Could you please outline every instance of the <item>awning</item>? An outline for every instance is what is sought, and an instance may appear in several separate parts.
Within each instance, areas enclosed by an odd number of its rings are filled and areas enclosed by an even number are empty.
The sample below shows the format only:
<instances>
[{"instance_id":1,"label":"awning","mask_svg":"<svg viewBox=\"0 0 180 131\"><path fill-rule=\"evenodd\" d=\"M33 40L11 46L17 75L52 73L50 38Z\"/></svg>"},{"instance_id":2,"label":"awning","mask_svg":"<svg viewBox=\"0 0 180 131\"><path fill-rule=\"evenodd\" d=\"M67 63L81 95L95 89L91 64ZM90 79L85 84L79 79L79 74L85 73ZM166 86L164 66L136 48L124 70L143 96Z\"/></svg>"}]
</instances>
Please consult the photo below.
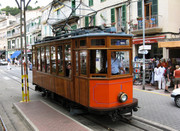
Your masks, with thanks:
<instances>
[{"instance_id":1,"label":"awning","mask_svg":"<svg viewBox=\"0 0 180 131\"><path fill-rule=\"evenodd\" d=\"M4 53L6 52L3 50L1 51L0 52L0 56Z\"/></svg>"},{"instance_id":2,"label":"awning","mask_svg":"<svg viewBox=\"0 0 180 131\"><path fill-rule=\"evenodd\" d=\"M145 37L145 43L158 43L159 38L160 39L164 39L165 37L165 35L160 36L148 37ZM143 44L143 38L135 38L137 39L133 39L133 44Z\"/></svg>"},{"instance_id":3,"label":"awning","mask_svg":"<svg viewBox=\"0 0 180 131\"><path fill-rule=\"evenodd\" d=\"M15 51L11 56L11 60L13 58L17 58L21 53L21 51Z\"/></svg>"},{"instance_id":4,"label":"awning","mask_svg":"<svg viewBox=\"0 0 180 131\"><path fill-rule=\"evenodd\" d=\"M169 41L167 42L158 42L158 47L160 48L164 47L169 48L175 48L180 47L180 41Z\"/></svg>"}]
</instances>

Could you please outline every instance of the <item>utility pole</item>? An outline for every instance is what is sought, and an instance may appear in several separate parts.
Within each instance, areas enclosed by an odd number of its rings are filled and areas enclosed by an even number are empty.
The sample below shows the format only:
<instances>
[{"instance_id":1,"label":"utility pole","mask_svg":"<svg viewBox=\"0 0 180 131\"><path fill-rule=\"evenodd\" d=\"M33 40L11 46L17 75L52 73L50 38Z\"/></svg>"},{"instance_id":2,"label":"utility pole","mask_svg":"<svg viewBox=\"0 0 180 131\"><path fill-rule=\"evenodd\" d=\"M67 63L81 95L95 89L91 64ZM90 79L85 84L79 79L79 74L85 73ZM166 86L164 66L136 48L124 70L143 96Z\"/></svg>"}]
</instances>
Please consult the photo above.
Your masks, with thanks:
<instances>
[{"instance_id":1,"label":"utility pole","mask_svg":"<svg viewBox=\"0 0 180 131\"><path fill-rule=\"evenodd\" d=\"M20 5L17 0L15 0L17 4L19 9L20 9L20 23L21 39L21 71L22 87L22 102L28 102L29 100L29 91L28 76L28 69L27 64L28 66L27 55L27 49L26 34L26 13L27 7L31 0L28 1L27 5L25 4L25 0L20 0ZM23 38L24 36L25 49L24 47L25 53L26 54L23 54ZM24 90L23 78L25 78L25 88ZM23 55L25 59L25 60L24 64L23 62ZM24 27L24 34L23 31L23 25ZM24 67L24 73L23 70L23 65ZM27 89L26 86L26 81L27 83ZM25 97L25 101L24 99Z\"/></svg>"},{"instance_id":2,"label":"utility pole","mask_svg":"<svg viewBox=\"0 0 180 131\"><path fill-rule=\"evenodd\" d=\"M144 8L144 0L142 0L142 10L143 24L143 52L144 52L143 55L143 87L142 87L144 91L145 89L145 50L144 50L145 44L145 21Z\"/></svg>"}]
</instances>

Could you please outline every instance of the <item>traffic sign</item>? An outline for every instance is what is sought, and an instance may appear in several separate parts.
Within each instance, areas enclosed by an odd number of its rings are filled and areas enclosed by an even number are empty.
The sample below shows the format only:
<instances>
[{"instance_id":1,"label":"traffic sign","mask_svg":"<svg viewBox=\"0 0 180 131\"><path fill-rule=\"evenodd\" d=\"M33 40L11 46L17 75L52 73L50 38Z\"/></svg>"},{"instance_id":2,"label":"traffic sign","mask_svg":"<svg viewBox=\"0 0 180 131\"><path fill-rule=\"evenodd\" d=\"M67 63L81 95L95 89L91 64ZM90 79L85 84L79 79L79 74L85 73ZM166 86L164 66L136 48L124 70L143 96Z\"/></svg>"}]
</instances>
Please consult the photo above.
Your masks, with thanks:
<instances>
[{"instance_id":1,"label":"traffic sign","mask_svg":"<svg viewBox=\"0 0 180 131\"><path fill-rule=\"evenodd\" d=\"M138 53L141 54L148 54L148 51L146 50L138 50Z\"/></svg>"},{"instance_id":2,"label":"traffic sign","mask_svg":"<svg viewBox=\"0 0 180 131\"><path fill-rule=\"evenodd\" d=\"M143 46L139 46L139 50L151 50L151 45L143 45L145 46L141 45Z\"/></svg>"}]
</instances>

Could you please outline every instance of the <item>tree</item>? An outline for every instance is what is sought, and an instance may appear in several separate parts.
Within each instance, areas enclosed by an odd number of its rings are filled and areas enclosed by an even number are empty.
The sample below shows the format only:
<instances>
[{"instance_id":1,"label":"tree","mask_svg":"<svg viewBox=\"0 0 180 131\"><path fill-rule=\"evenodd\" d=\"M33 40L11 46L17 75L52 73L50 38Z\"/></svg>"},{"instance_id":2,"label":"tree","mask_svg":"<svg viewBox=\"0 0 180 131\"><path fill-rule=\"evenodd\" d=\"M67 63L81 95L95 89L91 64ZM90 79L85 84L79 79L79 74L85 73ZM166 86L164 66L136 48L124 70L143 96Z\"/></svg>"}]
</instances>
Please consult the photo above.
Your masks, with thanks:
<instances>
[{"instance_id":1,"label":"tree","mask_svg":"<svg viewBox=\"0 0 180 131\"><path fill-rule=\"evenodd\" d=\"M10 14L14 16L18 14L19 12L20 14L20 10L16 7L5 6L7 7L0 10L5 11L6 11L6 15L9 15ZM29 7L28 5L27 10L35 10L41 8L39 6L35 8L32 8L30 5Z\"/></svg>"}]
</instances>

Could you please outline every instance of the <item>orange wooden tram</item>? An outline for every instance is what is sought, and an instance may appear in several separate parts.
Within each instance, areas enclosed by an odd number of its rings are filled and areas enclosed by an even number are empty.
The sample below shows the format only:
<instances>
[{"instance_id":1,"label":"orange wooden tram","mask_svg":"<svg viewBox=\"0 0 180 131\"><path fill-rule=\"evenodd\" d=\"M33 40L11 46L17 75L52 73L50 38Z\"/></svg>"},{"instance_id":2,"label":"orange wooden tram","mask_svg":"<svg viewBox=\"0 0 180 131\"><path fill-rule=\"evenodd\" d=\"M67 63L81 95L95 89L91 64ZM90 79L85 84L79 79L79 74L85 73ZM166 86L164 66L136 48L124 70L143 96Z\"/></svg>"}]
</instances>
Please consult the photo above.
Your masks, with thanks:
<instances>
[{"instance_id":1,"label":"orange wooden tram","mask_svg":"<svg viewBox=\"0 0 180 131\"><path fill-rule=\"evenodd\" d=\"M89 111L94 111L102 113L106 113L110 115L113 120L124 114L129 113L132 115L132 110L137 111L138 101L137 99L133 98L133 81L132 52L132 35L122 34L108 33L104 32L102 33L89 33L87 34L61 38L54 38L50 40L46 40L36 43L33 47L33 82L36 86L36 90L53 93L54 95L59 96L71 102L73 102L88 108ZM115 74L113 74L113 61L111 57L113 52L115 53L117 61L122 70Z\"/></svg>"}]
</instances>

